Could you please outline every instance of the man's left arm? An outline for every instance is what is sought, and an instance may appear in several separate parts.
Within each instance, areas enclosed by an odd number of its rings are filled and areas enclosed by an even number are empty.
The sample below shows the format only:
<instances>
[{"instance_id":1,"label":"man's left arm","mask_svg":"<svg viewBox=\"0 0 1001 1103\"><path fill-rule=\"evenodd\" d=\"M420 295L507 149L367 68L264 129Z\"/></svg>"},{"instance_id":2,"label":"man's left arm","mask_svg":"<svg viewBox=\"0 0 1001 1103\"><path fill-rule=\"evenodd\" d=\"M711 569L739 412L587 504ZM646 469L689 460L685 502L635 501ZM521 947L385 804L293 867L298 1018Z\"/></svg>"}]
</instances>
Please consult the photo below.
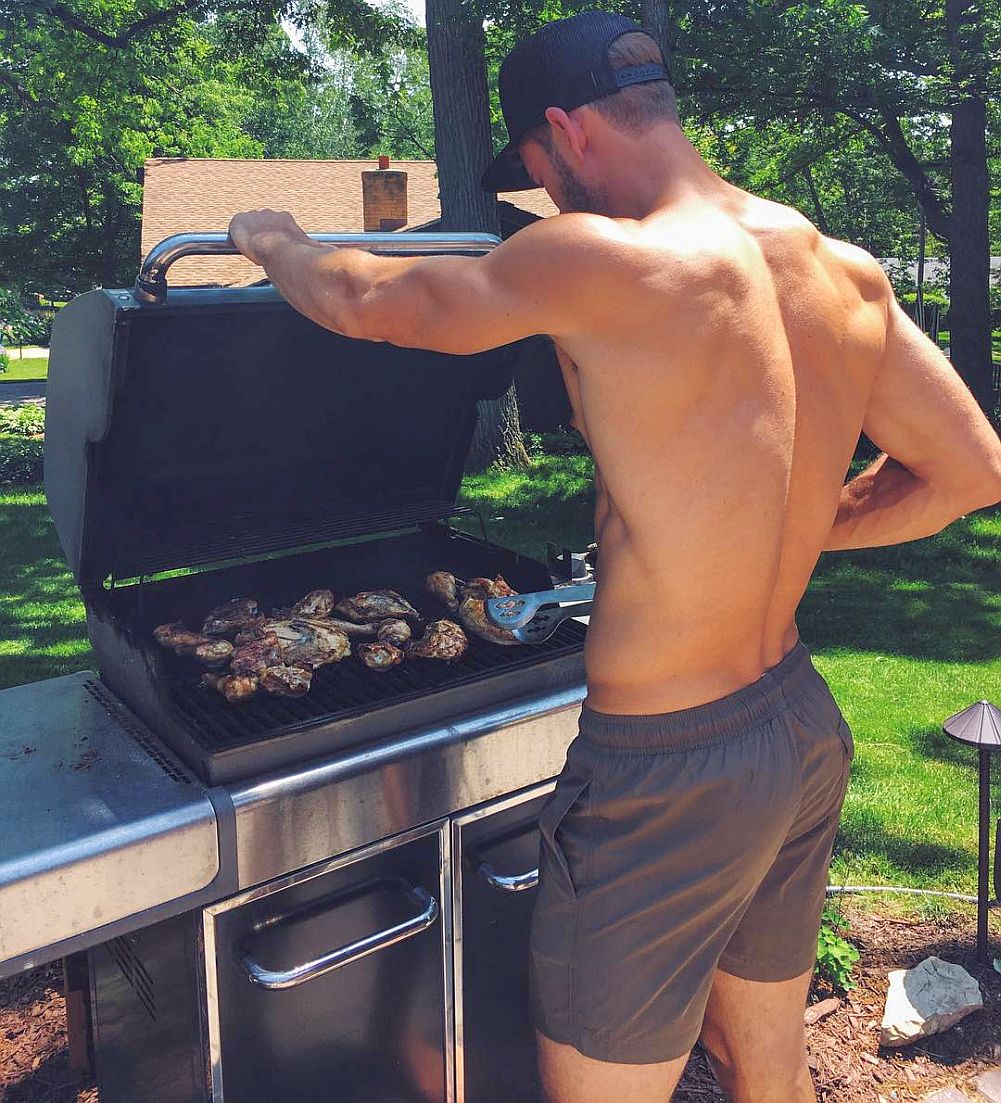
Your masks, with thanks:
<instances>
[{"instance_id":1,"label":"man's left arm","mask_svg":"<svg viewBox=\"0 0 1001 1103\"><path fill-rule=\"evenodd\" d=\"M319 325L347 336L456 354L474 353L538 333L561 334L597 309L601 297L590 291L585 269L593 265L596 250L586 248L591 216L570 216L575 225L567 226L563 216L531 225L483 257L436 256L420 258L379 257L360 250L331 248L311 241L289 215L266 211L236 215L229 231L240 252L264 268L270 280L292 306Z\"/></svg>"}]
</instances>

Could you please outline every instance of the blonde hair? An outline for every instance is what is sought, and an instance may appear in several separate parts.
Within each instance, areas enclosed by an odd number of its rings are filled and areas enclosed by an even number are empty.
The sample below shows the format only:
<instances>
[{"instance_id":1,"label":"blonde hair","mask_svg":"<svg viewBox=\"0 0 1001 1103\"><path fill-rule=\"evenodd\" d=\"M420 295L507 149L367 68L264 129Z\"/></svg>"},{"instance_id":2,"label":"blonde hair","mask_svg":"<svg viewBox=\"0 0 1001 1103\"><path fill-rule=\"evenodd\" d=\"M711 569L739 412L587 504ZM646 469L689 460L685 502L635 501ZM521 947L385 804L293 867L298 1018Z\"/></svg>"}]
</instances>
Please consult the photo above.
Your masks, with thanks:
<instances>
[{"instance_id":1,"label":"blonde hair","mask_svg":"<svg viewBox=\"0 0 1001 1103\"><path fill-rule=\"evenodd\" d=\"M677 122L679 119L674 88L666 79L627 87L596 101L591 105L618 127L628 130L637 130L666 119ZM609 50L609 63L614 70L649 64L663 64L662 53L655 40L644 32L635 31L626 33L614 41Z\"/></svg>"}]
</instances>

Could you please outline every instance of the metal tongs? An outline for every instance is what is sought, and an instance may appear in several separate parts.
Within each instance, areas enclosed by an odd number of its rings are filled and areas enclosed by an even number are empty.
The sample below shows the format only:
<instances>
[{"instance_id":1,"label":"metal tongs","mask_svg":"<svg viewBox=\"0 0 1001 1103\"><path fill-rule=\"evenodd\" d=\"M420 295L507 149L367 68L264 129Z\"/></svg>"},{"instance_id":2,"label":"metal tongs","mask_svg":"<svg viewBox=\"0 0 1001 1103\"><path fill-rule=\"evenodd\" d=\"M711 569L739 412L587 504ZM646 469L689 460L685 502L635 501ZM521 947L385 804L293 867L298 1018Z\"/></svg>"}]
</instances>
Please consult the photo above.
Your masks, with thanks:
<instances>
[{"instance_id":1,"label":"metal tongs","mask_svg":"<svg viewBox=\"0 0 1001 1103\"><path fill-rule=\"evenodd\" d=\"M553 590L519 594L489 599L485 602L488 620L495 626L509 630L521 642L528 644L539 644L550 638L564 620L589 614L592 608L596 583L563 586Z\"/></svg>"}]
</instances>

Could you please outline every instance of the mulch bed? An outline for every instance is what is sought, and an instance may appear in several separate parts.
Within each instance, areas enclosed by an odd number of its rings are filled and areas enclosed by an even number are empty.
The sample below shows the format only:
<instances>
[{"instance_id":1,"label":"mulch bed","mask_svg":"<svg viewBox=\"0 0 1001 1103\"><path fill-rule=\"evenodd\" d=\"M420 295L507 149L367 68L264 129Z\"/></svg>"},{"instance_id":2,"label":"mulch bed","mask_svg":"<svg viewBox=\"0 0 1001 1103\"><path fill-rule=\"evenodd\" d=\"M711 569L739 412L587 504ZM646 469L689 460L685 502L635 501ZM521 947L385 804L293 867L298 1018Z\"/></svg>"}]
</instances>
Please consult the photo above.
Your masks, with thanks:
<instances>
[{"instance_id":1,"label":"mulch bed","mask_svg":"<svg viewBox=\"0 0 1001 1103\"><path fill-rule=\"evenodd\" d=\"M852 924L847 936L863 954L855 972L856 986L836 1012L806 1029L809 1058L820 1103L903 1103L920 1100L935 1089L968 1086L977 1073L1001 1064L1001 976L989 966L982 966L975 959L975 919L961 915L933 922L922 922L863 912L847 905L844 909ZM931 955L962 965L980 983L986 1010L972 1014L950 1030L901 1049L879 1048L878 1038L887 989L887 974L891 969L910 968ZM724 1098L701 1051L695 1051L673 1103L699 1103ZM821 985L816 985L810 1000L818 1001L832 994ZM995 931L993 946L999 945Z\"/></svg>"},{"instance_id":2,"label":"mulch bed","mask_svg":"<svg viewBox=\"0 0 1001 1103\"><path fill-rule=\"evenodd\" d=\"M975 1075L984 1069L1001 1065L1001 975L975 962L975 931L973 917L959 916L932 922L920 922L852 910L850 937L863 953L856 974L858 985L835 1013L807 1028L808 1046L820 1103L909 1103L938 1088L968 1086ZM6 1103L100 1103L93 1082L69 1070L61 969L54 964L0 984L0 1098ZM932 954L962 965L980 982L986 1008L945 1033L899 1050L879 1049L878 1033L886 992L886 974L892 968L911 967ZM700 1051L694 1052L674 1103L705 1103L724 1098ZM818 985L812 998L819 1001L831 994Z\"/></svg>"},{"instance_id":3,"label":"mulch bed","mask_svg":"<svg viewBox=\"0 0 1001 1103\"><path fill-rule=\"evenodd\" d=\"M5 1103L98 1103L98 1093L92 1080L70 1070L61 964L52 964L22 975L0 982L0 1099Z\"/></svg>"}]
</instances>

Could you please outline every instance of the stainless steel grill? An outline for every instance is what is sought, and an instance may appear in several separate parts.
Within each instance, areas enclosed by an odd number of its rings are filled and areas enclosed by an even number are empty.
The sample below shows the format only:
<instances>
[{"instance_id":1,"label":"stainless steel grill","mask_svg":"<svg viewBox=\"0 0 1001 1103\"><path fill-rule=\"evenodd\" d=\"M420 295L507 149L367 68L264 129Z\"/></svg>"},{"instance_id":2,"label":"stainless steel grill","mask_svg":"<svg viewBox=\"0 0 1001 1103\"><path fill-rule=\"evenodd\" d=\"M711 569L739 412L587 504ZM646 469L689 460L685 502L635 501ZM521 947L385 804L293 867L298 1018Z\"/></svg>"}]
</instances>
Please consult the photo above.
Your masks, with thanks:
<instances>
[{"instance_id":1,"label":"stainless steel grill","mask_svg":"<svg viewBox=\"0 0 1001 1103\"><path fill-rule=\"evenodd\" d=\"M196 665L154 645L153 627L179 618L195 629L208 609L235 596L254 597L265 610L286 607L314 588L399 590L430 620L446 613L422 587L431 570L449 570L464 579L500 574L521 593L551 588L548 566L467 531L455 504L480 402L507 390L519 347L459 358L346 339L318 328L290 309L271 287L170 290L165 273L176 256L232 248L218 235L186 237L155 250L133 290L91 292L59 312L49 359L45 487L61 543L81 590L103 686L76 675L42 687L31 709L19 691L0 703L14 747L49 732L51 771L43 773L41 753L17 762L33 787L50 774L61 815L44 855L19 839L0 859L0 912L33 901L49 955L88 948L101 1103L268 1103L336 1097L344 1103L529 1103L539 1097L527 1010L527 938L538 852L537 816L572 736L583 691L584 624L569 620L540 645L498 646L474 637L466 656L451 664L414 659L380 674L351 659L316 670L311 693L298 699L259 696L235 706L201 685ZM389 251L475 253L491 246L481 237L381 236L348 241ZM2 967L21 968L39 959L33 935L21 931ZM83 744L95 748L93 778L57 767ZM67 852L86 856L67 870Z\"/></svg>"}]
</instances>

